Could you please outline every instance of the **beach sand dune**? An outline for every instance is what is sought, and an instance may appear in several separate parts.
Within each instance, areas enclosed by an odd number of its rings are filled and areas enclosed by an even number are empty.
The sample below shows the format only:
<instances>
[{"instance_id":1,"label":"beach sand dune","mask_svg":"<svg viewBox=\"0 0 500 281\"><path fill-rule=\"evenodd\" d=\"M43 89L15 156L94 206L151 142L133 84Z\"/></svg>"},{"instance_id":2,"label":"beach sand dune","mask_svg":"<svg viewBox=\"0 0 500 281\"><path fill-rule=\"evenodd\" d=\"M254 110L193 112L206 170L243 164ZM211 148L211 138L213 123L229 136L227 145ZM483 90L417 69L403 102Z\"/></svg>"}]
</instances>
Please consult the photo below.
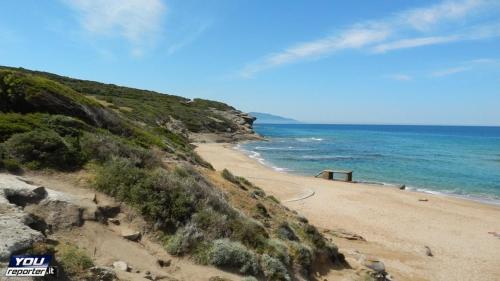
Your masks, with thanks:
<instances>
[{"instance_id":1,"label":"beach sand dune","mask_svg":"<svg viewBox=\"0 0 500 281\"><path fill-rule=\"evenodd\" d=\"M208 144L198 144L197 152L218 170L226 168L236 175L245 177L279 199L288 207L306 216L312 224L324 229L344 229L363 236L368 242L352 241L338 238L334 241L342 251L351 252L356 250L364 254L376 256L384 262L388 271L399 280L447 280L496 281L500 280L500 239L488 232L500 232L500 207L461 199L378 186L328 181L311 177L305 177L275 171L248 157L228 144ZM420 201L423 197L429 201ZM428 255L429 248L433 256Z\"/></svg>"}]
</instances>

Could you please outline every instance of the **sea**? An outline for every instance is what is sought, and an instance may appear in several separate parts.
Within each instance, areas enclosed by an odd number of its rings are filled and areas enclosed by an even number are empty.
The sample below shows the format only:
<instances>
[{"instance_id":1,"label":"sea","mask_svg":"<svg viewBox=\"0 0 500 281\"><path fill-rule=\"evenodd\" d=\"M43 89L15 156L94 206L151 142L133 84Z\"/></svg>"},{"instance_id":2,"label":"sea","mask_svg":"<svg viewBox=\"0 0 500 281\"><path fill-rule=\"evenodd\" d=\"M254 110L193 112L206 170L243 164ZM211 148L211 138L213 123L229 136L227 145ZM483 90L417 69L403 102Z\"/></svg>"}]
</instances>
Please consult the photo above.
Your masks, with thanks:
<instances>
[{"instance_id":1,"label":"sea","mask_svg":"<svg viewBox=\"0 0 500 281\"><path fill-rule=\"evenodd\" d=\"M337 125L315 124L256 124L254 128L256 132L265 137L266 141L254 141L240 144L236 147L249 156L278 171L308 176L312 176L325 169L353 170L353 180L378 185L382 188L387 187L396 187L404 184L407 189L459 197L500 205L500 127L466 126L377 125Z\"/></svg>"}]
</instances>

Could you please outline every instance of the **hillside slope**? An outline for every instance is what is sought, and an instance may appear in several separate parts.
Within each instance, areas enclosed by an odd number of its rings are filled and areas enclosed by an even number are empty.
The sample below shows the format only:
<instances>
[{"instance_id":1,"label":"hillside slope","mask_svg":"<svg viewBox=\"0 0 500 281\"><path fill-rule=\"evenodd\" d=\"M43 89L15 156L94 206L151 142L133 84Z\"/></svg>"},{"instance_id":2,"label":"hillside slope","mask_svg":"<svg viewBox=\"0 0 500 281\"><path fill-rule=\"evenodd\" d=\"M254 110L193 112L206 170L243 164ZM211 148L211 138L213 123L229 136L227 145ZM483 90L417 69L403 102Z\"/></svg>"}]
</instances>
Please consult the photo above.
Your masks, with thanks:
<instances>
[{"instance_id":1,"label":"hillside slope","mask_svg":"<svg viewBox=\"0 0 500 281\"><path fill-rule=\"evenodd\" d=\"M123 208L131 210L143 222L129 239L136 241L153 241L173 256L186 258L200 265L214 266L220 269L262 280L314 280L313 271L347 268L344 257L332 243L304 218L292 212L251 183L226 171L219 173L193 151L194 147L190 142L193 135L208 134L222 136L221 140L232 141L257 137L252 130L253 118L223 103L196 99L192 101L178 97L146 91L63 77L52 74L2 67L0 71L0 170L11 173L28 175L32 178L61 179L58 184L73 186L72 179L77 179L81 187L108 195L122 206L118 209L113 205L98 206L89 211L78 205L74 206L42 188L12 189L7 185L0 193L0 215L4 219L15 214L16 223L25 224L37 232L36 238L8 234L7 248L2 248L0 263L13 252L53 252L68 280L94 280L96 272L109 270L92 266L110 266L92 258L98 250L82 245L83 249L67 248L63 242L71 231L84 232L80 227L128 223L130 215L118 216ZM65 260L65 252L78 253L74 259ZM67 207L71 210L70 224L65 218ZM66 188L65 193L76 193L78 189ZM3 227L0 234L5 234Z\"/></svg>"}]
</instances>

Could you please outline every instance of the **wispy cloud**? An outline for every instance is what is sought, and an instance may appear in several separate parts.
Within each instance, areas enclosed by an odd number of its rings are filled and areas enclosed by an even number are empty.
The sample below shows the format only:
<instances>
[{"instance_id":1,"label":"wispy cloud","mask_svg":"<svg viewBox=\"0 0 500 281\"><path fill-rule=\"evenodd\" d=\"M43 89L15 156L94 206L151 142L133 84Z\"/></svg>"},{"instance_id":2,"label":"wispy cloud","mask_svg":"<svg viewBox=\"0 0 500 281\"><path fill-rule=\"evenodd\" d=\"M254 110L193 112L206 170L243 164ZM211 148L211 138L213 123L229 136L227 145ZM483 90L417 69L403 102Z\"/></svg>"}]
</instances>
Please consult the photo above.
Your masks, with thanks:
<instances>
[{"instance_id":1,"label":"wispy cloud","mask_svg":"<svg viewBox=\"0 0 500 281\"><path fill-rule=\"evenodd\" d=\"M437 24L448 21L451 21L464 18L466 16L470 13L485 6L490 1L480 0L466 0L464 1L447 1L433 5L428 7L418 8L406 11L400 14L400 21L407 23L417 30L424 31L428 30Z\"/></svg>"},{"instance_id":2,"label":"wispy cloud","mask_svg":"<svg viewBox=\"0 0 500 281\"><path fill-rule=\"evenodd\" d=\"M76 11L82 26L87 32L95 36L118 37L122 37L132 44L132 53L135 55L141 55L145 47L152 43L157 35L161 30L162 19L167 8L161 0L62 0Z\"/></svg>"},{"instance_id":3,"label":"wispy cloud","mask_svg":"<svg viewBox=\"0 0 500 281\"><path fill-rule=\"evenodd\" d=\"M431 76L436 77L442 77L451 75L463 72L469 70L469 67L461 66L457 67L454 67L437 71L433 72Z\"/></svg>"},{"instance_id":4,"label":"wispy cloud","mask_svg":"<svg viewBox=\"0 0 500 281\"><path fill-rule=\"evenodd\" d=\"M423 37L419 38L403 39L377 45L371 49L376 53L382 53L393 50L408 48L420 47L422 46L440 44L447 43L459 40L460 36L453 35L451 36L445 36Z\"/></svg>"},{"instance_id":5,"label":"wispy cloud","mask_svg":"<svg viewBox=\"0 0 500 281\"><path fill-rule=\"evenodd\" d=\"M479 58L477 59L470 60L462 63L457 66L447 68L435 71L431 73L430 77L443 77L452 75L468 71L476 70L490 66L497 67L500 65L498 59L492 58Z\"/></svg>"},{"instance_id":6,"label":"wispy cloud","mask_svg":"<svg viewBox=\"0 0 500 281\"><path fill-rule=\"evenodd\" d=\"M241 77L249 78L264 70L295 62L326 56L341 50L350 49L366 49L374 53L384 53L389 51L469 40L478 40L496 36L500 36L500 24L483 23L468 29L461 26L466 18L476 16L489 7L498 8L498 4L488 0L464 0L460 1L446 1L435 5L402 11L390 17L362 23L357 23L347 28L329 36L308 42L299 43L287 48L282 51L270 54L257 61L247 64L239 73ZM460 23L459 28L454 27L441 30L445 26L451 25Z\"/></svg>"},{"instance_id":7,"label":"wispy cloud","mask_svg":"<svg viewBox=\"0 0 500 281\"><path fill-rule=\"evenodd\" d=\"M410 81L414 79L410 76L406 74L391 74L386 76L387 78L398 81Z\"/></svg>"},{"instance_id":8,"label":"wispy cloud","mask_svg":"<svg viewBox=\"0 0 500 281\"><path fill-rule=\"evenodd\" d=\"M170 45L168 49L167 50L167 54L171 55L188 45L192 43L213 24L209 21L198 25L196 29L184 37L184 38L177 42Z\"/></svg>"},{"instance_id":9,"label":"wispy cloud","mask_svg":"<svg viewBox=\"0 0 500 281\"><path fill-rule=\"evenodd\" d=\"M301 43L291 47L279 53L272 54L258 62L247 65L240 73L242 77L251 77L256 73L266 69L281 65L295 62L301 60L319 57L326 55L339 50L360 48L373 43L383 41L390 35L390 31L384 25L372 24L366 24L364 25L358 25L342 32L341 34L309 42Z\"/></svg>"}]
</instances>

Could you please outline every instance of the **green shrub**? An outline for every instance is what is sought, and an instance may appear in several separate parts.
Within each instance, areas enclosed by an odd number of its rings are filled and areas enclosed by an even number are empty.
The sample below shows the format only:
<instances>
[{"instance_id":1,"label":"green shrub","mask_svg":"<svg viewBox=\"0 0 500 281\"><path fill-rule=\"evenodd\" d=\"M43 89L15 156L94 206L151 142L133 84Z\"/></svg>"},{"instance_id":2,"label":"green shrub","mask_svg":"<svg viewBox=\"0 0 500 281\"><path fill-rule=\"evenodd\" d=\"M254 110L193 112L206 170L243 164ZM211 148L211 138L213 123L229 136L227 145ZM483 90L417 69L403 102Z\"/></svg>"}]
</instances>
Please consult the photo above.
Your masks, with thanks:
<instances>
[{"instance_id":1,"label":"green shrub","mask_svg":"<svg viewBox=\"0 0 500 281\"><path fill-rule=\"evenodd\" d=\"M287 281L291 280L290 276L286 267L277 259L272 257L267 254L263 254L261 258L261 262L260 262L264 275L267 279L268 280L277 280L281 281L282 280Z\"/></svg>"},{"instance_id":2,"label":"green shrub","mask_svg":"<svg viewBox=\"0 0 500 281\"><path fill-rule=\"evenodd\" d=\"M81 136L83 131L92 131L92 129L89 125L82 121L78 119L69 116L57 115L51 115L46 118L47 126L51 129L55 131L60 135L64 137L66 136L77 137Z\"/></svg>"},{"instance_id":3,"label":"green shrub","mask_svg":"<svg viewBox=\"0 0 500 281\"><path fill-rule=\"evenodd\" d=\"M189 224L184 227L178 230L176 234L169 239L166 246L167 251L171 254L177 256L181 256L192 251L192 250L196 248L197 244L202 241L204 236L202 231L193 224Z\"/></svg>"},{"instance_id":4,"label":"green shrub","mask_svg":"<svg viewBox=\"0 0 500 281\"><path fill-rule=\"evenodd\" d=\"M207 208L201 210L192 216L191 221L204 231L206 238L212 240L222 238L228 238L231 234L231 230L230 226L228 222L228 216L219 212L215 211L211 208Z\"/></svg>"},{"instance_id":5,"label":"green shrub","mask_svg":"<svg viewBox=\"0 0 500 281\"><path fill-rule=\"evenodd\" d=\"M240 273L247 274L258 274L260 270L256 255L241 244L237 242L232 242L226 239L220 240L215 240L209 253L209 263L218 267L238 269Z\"/></svg>"},{"instance_id":6,"label":"green shrub","mask_svg":"<svg viewBox=\"0 0 500 281\"><path fill-rule=\"evenodd\" d=\"M80 143L82 152L87 159L93 159L102 163L107 161L114 157L119 157L128 158L133 164L135 166L143 168L151 168L158 167L161 161L155 156L151 150L142 148L130 142L124 140L118 137L105 132L95 134L85 133L81 138Z\"/></svg>"},{"instance_id":7,"label":"green shrub","mask_svg":"<svg viewBox=\"0 0 500 281\"><path fill-rule=\"evenodd\" d=\"M270 196L267 196L267 198L274 202L278 204L280 204L280 202L277 198L272 195L268 195Z\"/></svg>"},{"instance_id":8,"label":"green shrub","mask_svg":"<svg viewBox=\"0 0 500 281\"><path fill-rule=\"evenodd\" d=\"M28 114L24 115L16 113L0 113L0 142L5 141L13 135L19 133L23 133L31 131L42 126L41 118L41 114Z\"/></svg>"},{"instance_id":9,"label":"green shrub","mask_svg":"<svg viewBox=\"0 0 500 281\"><path fill-rule=\"evenodd\" d=\"M243 217L233 219L231 227L233 231L231 237L234 240L240 241L247 246L253 248L261 248L265 246L265 240L270 237L262 224L255 220Z\"/></svg>"},{"instance_id":10,"label":"green shrub","mask_svg":"<svg viewBox=\"0 0 500 281\"><path fill-rule=\"evenodd\" d=\"M251 186L253 186L253 184L245 178L240 176L238 176L235 178L239 181L238 182L244 185Z\"/></svg>"},{"instance_id":11,"label":"green shrub","mask_svg":"<svg viewBox=\"0 0 500 281\"><path fill-rule=\"evenodd\" d=\"M293 242L289 245L291 245L290 250L291 255L295 264L299 265L300 269L300 271L304 276L308 276L310 272L314 257L313 254L312 250L307 246L303 244L295 242Z\"/></svg>"},{"instance_id":12,"label":"green shrub","mask_svg":"<svg viewBox=\"0 0 500 281\"><path fill-rule=\"evenodd\" d=\"M52 131L35 130L33 131L14 135L5 142L5 150L8 155L31 168L36 169L45 167L58 169L61 170L66 170L74 168L82 163L82 158L78 150L72 147L62 138L56 133Z\"/></svg>"},{"instance_id":13,"label":"green shrub","mask_svg":"<svg viewBox=\"0 0 500 281\"><path fill-rule=\"evenodd\" d=\"M278 227L276 233L278 237L284 240L298 241L299 239L293 230L289 225L287 222L282 222Z\"/></svg>"},{"instance_id":14,"label":"green shrub","mask_svg":"<svg viewBox=\"0 0 500 281\"><path fill-rule=\"evenodd\" d=\"M223 178L235 184L240 184L239 180L228 170L224 168L221 174Z\"/></svg>"},{"instance_id":15,"label":"green shrub","mask_svg":"<svg viewBox=\"0 0 500 281\"><path fill-rule=\"evenodd\" d=\"M277 239L268 239L266 247L265 252L269 255L274 258L276 258L282 262L283 264L288 266L290 263L290 256L289 254L287 245L281 241Z\"/></svg>"},{"instance_id":16,"label":"green shrub","mask_svg":"<svg viewBox=\"0 0 500 281\"><path fill-rule=\"evenodd\" d=\"M325 238L321 235L315 226L307 224L304 228L304 232L306 236L312 243L315 247L321 249L325 247L326 246L326 242Z\"/></svg>"},{"instance_id":17,"label":"green shrub","mask_svg":"<svg viewBox=\"0 0 500 281\"><path fill-rule=\"evenodd\" d=\"M12 159L0 159L0 170L4 169L9 172L12 173L16 174L21 172L22 170L21 165L16 160Z\"/></svg>"},{"instance_id":18,"label":"green shrub","mask_svg":"<svg viewBox=\"0 0 500 281\"><path fill-rule=\"evenodd\" d=\"M78 276L83 274L86 270L94 265L92 260L85 252L74 245L68 243L64 243L56 247L56 254L58 262L60 263L63 270L71 276Z\"/></svg>"},{"instance_id":19,"label":"green shrub","mask_svg":"<svg viewBox=\"0 0 500 281\"><path fill-rule=\"evenodd\" d=\"M246 276L244 277L243 277L241 281L257 281L259 280L252 276Z\"/></svg>"},{"instance_id":20,"label":"green shrub","mask_svg":"<svg viewBox=\"0 0 500 281\"><path fill-rule=\"evenodd\" d=\"M158 169L151 172L137 167L129 160L122 158L113 158L102 166L97 172L95 183L97 189L109 194L138 208L146 218L163 223L174 222L185 222L191 215L194 211L194 201L187 186L191 183L174 174L163 169Z\"/></svg>"}]
</instances>

